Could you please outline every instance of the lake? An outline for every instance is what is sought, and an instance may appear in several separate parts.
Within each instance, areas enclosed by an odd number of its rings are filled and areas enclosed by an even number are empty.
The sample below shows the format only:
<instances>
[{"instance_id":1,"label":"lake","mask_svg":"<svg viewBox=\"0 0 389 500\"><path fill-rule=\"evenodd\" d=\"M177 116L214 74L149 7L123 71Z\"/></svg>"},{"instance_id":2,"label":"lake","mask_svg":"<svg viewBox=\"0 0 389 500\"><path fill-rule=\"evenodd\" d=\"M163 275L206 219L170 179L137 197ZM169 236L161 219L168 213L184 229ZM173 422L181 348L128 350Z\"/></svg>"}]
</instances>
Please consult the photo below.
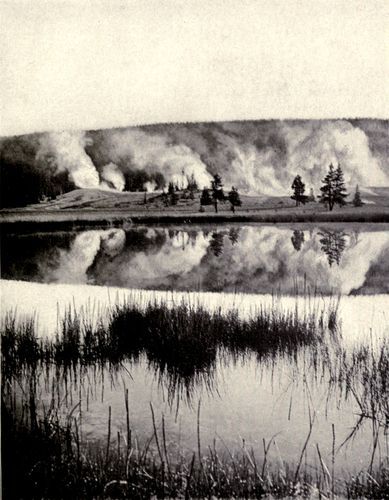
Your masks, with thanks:
<instances>
[{"instance_id":1,"label":"lake","mask_svg":"<svg viewBox=\"0 0 389 500\"><path fill-rule=\"evenodd\" d=\"M327 332L319 342L301 344L294 349L268 345L261 355L251 347L236 351L225 346L217 346L214 358L184 377L151 356L147 350L117 364L74 369L69 379L51 367L36 374L39 405L48 405L55 399L63 416L72 411L79 412L83 439L92 442L106 441L109 406L112 412L112 439L124 434L126 426L125 392L128 388L130 425L140 448L154 435L150 402L155 413L157 429L161 431L162 414L170 453L191 454L197 447L199 425L203 450L216 443L221 452L236 454L243 446L263 457L263 439L270 444L268 455L273 464L296 464L309 434L304 457L306 468L320 467L317 448L328 466L332 458L335 436L337 470L350 474L369 467L371 460L378 465L387 455L386 426L377 429L370 417L361 418L360 400L339 377L334 383L334 375L339 369L339 352L346 357L366 344L377 353L389 338L388 318L389 302L389 233L386 226L331 226L220 225L208 226L127 227L85 231L2 235L2 314L16 310L20 318L36 313L39 337L53 339L58 325L58 315L62 317L69 306L96 320L106 316L109 308L130 301L139 305L151 301L173 305L185 302L224 312L234 308L243 319L259 310L298 311L303 315L336 304L339 325L335 332ZM21 398L20 386L27 390L30 380L23 376L13 387L14 394ZM365 391L364 383L354 371L355 391ZM58 386L54 395L53 380Z\"/></svg>"}]
</instances>

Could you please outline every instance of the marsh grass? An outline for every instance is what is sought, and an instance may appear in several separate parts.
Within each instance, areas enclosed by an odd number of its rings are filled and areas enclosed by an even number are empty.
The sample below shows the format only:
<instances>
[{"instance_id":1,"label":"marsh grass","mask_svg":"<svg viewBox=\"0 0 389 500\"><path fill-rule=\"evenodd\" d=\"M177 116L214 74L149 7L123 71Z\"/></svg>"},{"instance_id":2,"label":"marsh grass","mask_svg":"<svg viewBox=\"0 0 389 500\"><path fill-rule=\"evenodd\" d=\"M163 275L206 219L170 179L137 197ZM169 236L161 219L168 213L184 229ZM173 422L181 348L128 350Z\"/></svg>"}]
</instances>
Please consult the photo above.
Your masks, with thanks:
<instances>
[{"instance_id":1,"label":"marsh grass","mask_svg":"<svg viewBox=\"0 0 389 500\"><path fill-rule=\"evenodd\" d=\"M169 307L164 304L148 303L141 307L128 303L110 309L106 317L95 320L69 309L60 322L55 336L50 339L38 337L34 317L18 321L15 314L6 315L2 328L2 416L3 492L5 498L216 498L303 497L329 498L339 495L355 498L386 498L389 490L389 462L378 453L382 431L388 432L388 343L384 340L377 349L365 344L347 353L338 341L337 306L327 311L312 308L307 312L262 309L243 319L236 310L224 312L183 303ZM115 368L129 360L137 361L143 355L159 377L169 380L170 398L181 388L190 396L191 390L201 381L211 384L217 358L224 355L236 358L253 355L262 363L286 356L296 361L300 349L309 351L313 377L325 377L329 391L336 390L345 397L355 398L361 418L372 422L370 466L353 477L336 471L335 454L358 430L360 421L343 443L337 443L334 426L331 463L322 455L318 443L316 466L308 466L306 456L315 416L311 418L303 448L293 464L281 460L273 464L268 451L276 442L276 436L263 443L263 452L260 458L242 442L241 450L231 452L225 445L203 448L200 432L201 408L199 403L197 417L197 449L191 456L168 445L163 415L161 421L150 406L153 434L140 446L130 425L128 395L125 390L126 430L113 436L111 406L107 414L107 442L88 442L82 434L81 395L66 416L60 413L55 396L60 383L70 383L86 369ZM40 374L53 369L57 376L52 381L52 398L48 407L38 410ZM15 400L15 384L22 386L25 381L20 403Z\"/></svg>"},{"instance_id":2,"label":"marsh grass","mask_svg":"<svg viewBox=\"0 0 389 500\"><path fill-rule=\"evenodd\" d=\"M272 463L268 457L270 445L275 445L276 435L264 443L264 452L260 460L243 440L240 450L231 451L223 444L222 448L214 442L206 450L202 448L200 432L200 402L198 409L198 450L191 455L169 451L163 415L160 424L156 419L151 405L153 432L142 448L132 439L130 427L125 433L118 432L116 440L111 440L111 406L107 420L107 442L93 443L85 441L81 433L77 417L69 416L65 423L53 408L40 417L34 414L34 420L26 413L16 416L3 401L2 410L3 493L5 498L221 498L334 498L340 496L350 498L387 498L389 483L389 468L387 462L353 476L336 476L324 462L317 444L319 460L314 468L301 461L310 436L310 429L299 460L294 463Z\"/></svg>"},{"instance_id":3,"label":"marsh grass","mask_svg":"<svg viewBox=\"0 0 389 500\"><path fill-rule=\"evenodd\" d=\"M296 355L300 347L321 342L330 325L334 329L334 312L314 309L311 313L276 309L259 309L247 318L242 318L236 310L223 311L219 309L212 311L200 305L189 305L184 302L171 306L162 303L150 302L142 307L129 302L106 310L104 317L95 319L69 308L60 322L54 338L38 338L34 318L17 321L15 314L7 314L3 322L2 341L3 376L8 379L23 366L36 367L50 364L67 369L80 365L85 366L109 364L113 366L128 360L136 360L142 355L146 356L151 366L158 370L158 374L180 382L189 387L195 379L205 373L209 376L215 368L218 353L222 351L236 355L253 352L259 359L276 357L280 355Z\"/></svg>"}]
</instances>

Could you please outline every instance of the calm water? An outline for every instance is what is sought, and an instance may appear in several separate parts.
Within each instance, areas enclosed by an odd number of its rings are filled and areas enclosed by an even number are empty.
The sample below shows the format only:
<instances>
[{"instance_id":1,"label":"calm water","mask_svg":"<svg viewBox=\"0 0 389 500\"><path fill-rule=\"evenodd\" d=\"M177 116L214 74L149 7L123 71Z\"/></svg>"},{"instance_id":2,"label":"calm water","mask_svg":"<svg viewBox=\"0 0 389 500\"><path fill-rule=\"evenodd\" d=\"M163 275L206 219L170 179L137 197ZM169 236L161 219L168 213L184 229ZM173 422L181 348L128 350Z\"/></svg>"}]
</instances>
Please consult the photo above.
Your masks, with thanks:
<instances>
[{"instance_id":1,"label":"calm water","mask_svg":"<svg viewBox=\"0 0 389 500\"><path fill-rule=\"evenodd\" d=\"M2 278L48 283L92 284L97 285L155 290L183 290L197 291L292 294L309 289L325 294L373 294L389 292L389 232L386 228L370 230L362 225L341 228L325 227L305 228L265 226L245 226L194 228L138 228L126 230L118 229L24 235L4 234L2 238Z\"/></svg>"},{"instance_id":2,"label":"calm water","mask_svg":"<svg viewBox=\"0 0 389 500\"><path fill-rule=\"evenodd\" d=\"M53 335L58 304L67 305L73 298L76 308L91 300L103 301L104 295L110 303L120 300L116 286L122 289L190 291L198 292L204 303L214 306L227 301L244 310L247 305L271 304L271 293L278 292L285 307L295 307L291 295L315 290L318 295L341 294L341 316L345 338L336 341L347 342L350 349L367 339L377 345L389 336L387 316L389 285L389 232L386 228L371 230L365 226L337 228L256 226L252 225L197 228L163 227L99 230L23 235L3 234L2 243L3 312L13 307L25 313L36 310L45 335ZM252 353L236 357L219 352L213 369L192 380L189 386L173 381L145 356L112 370L96 369L61 386L56 397L65 414L81 399L82 424L85 440L105 440L107 433L108 405L112 407L113 436L125 430L124 389L129 389L131 426L141 445L153 434L149 402L154 405L158 426L163 413L171 450L181 447L186 452L196 449L197 406L201 400L201 439L205 449L216 438L221 450L225 446L234 451L240 448L243 440L261 456L263 440L278 434L270 451L273 461L297 462L308 432L310 415L316 415L308 453L309 462L317 465L316 442L326 460L330 461L332 428L335 424L337 445L344 441L358 421L358 406L354 398L330 384L330 376L324 359L315 364L312 352L308 347L291 356L281 354L260 360ZM372 438L371 422L367 419L351 441L337 451L336 466L352 471L369 466ZM48 403L51 397L50 373L41 375L39 389L42 401ZM377 455L377 460L385 454L383 435L383 447ZM200 292L218 292L209 295Z\"/></svg>"}]
</instances>

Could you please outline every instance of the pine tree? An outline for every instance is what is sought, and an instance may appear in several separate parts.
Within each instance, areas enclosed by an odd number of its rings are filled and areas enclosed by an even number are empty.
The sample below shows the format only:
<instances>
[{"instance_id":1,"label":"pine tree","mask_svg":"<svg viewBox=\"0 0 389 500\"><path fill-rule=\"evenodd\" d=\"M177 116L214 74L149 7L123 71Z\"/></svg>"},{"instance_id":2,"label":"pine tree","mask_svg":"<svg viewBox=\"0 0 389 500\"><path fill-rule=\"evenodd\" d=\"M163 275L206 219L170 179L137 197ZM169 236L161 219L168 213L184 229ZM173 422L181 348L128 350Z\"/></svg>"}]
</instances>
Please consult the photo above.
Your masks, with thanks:
<instances>
[{"instance_id":1,"label":"pine tree","mask_svg":"<svg viewBox=\"0 0 389 500\"><path fill-rule=\"evenodd\" d=\"M338 204L340 207L345 205L346 204L346 200L345 199L348 195L347 191L346 190L343 172L339 164L335 172L334 179L334 203Z\"/></svg>"},{"instance_id":2,"label":"pine tree","mask_svg":"<svg viewBox=\"0 0 389 500\"><path fill-rule=\"evenodd\" d=\"M232 188L228 195L228 198L231 204L231 209L235 214L235 207L237 206L241 206L242 204L238 191L233 185Z\"/></svg>"},{"instance_id":3,"label":"pine tree","mask_svg":"<svg viewBox=\"0 0 389 500\"><path fill-rule=\"evenodd\" d=\"M202 206L211 205L212 203L212 199L208 188L204 188L201 195L200 200L201 207Z\"/></svg>"},{"instance_id":4,"label":"pine tree","mask_svg":"<svg viewBox=\"0 0 389 500\"><path fill-rule=\"evenodd\" d=\"M214 204L215 210L216 213L218 210L218 201L223 201L225 198L224 194L222 181L220 175L215 173L213 181L211 182L212 196Z\"/></svg>"},{"instance_id":5,"label":"pine tree","mask_svg":"<svg viewBox=\"0 0 389 500\"><path fill-rule=\"evenodd\" d=\"M357 184L353 200L353 205L356 207L360 207L364 204L361 198L360 191L359 192L359 187Z\"/></svg>"},{"instance_id":6,"label":"pine tree","mask_svg":"<svg viewBox=\"0 0 389 500\"><path fill-rule=\"evenodd\" d=\"M300 175L297 175L294 180L291 186L294 192L294 193L291 197L292 199L296 201L296 206L299 206L302 202L304 205L307 200L307 196L304 195L305 189L305 184L303 183Z\"/></svg>"},{"instance_id":7,"label":"pine tree","mask_svg":"<svg viewBox=\"0 0 389 500\"><path fill-rule=\"evenodd\" d=\"M335 171L333 165L331 163L327 174L323 180L323 185L320 189L322 193L320 196L320 202L326 205L330 211L332 211L335 201L334 187L335 181Z\"/></svg>"}]
</instances>

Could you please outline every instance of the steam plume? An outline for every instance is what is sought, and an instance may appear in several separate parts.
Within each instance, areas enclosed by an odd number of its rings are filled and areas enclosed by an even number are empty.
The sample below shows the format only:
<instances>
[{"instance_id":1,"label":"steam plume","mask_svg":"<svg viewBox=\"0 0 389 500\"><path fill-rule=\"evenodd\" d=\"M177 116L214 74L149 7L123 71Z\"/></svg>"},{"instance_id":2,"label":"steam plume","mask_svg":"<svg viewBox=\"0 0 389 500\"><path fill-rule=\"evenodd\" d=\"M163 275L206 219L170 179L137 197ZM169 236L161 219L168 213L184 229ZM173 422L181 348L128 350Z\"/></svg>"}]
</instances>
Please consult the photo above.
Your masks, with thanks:
<instances>
[{"instance_id":1,"label":"steam plume","mask_svg":"<svg viewBox=\"0 0 389 500\"><path fill-rule=\"evenodd\" d=\"M40 147L37 153L37 162L42 161L45 159L55 164L59 171L65 171L69 172L69 176L76 186L82 188L94 188L99 186L99 175L91 159L86 153L84 149L87 143L87 140L84 132L58 132L54 133L42 134L40 141Z\"/></svg>"},{"instance_id":2,"label":"steam plume","mask_svg":"<svg viewBox=\"0 0 389 500\"><path fill-rule=\"evenodd\" d=\"M150 191L170 182L182 187L186 187L188 177L193 175L199 187L209 186L213 174L219 173L227 189L233 185L246 194L284 195L290 193L291 181L296 174L300 174L308 189L312 187L318 189L330 163L341 164L348 185L364 187L389 185L389 161L388 157L389 129L387 121L371 120L327 120L323 121L274 121L238 122L159 125L97 131L48 133L6 139L1 142L2 153L8 164L23 164L32 162L34 167L49 178L55 172L67 173L69 179L78 187L125 190L129 176L142 173L138 180L139 187ZM34 154L31 161L31 150Z\"/></svg>"}]
</instances>

